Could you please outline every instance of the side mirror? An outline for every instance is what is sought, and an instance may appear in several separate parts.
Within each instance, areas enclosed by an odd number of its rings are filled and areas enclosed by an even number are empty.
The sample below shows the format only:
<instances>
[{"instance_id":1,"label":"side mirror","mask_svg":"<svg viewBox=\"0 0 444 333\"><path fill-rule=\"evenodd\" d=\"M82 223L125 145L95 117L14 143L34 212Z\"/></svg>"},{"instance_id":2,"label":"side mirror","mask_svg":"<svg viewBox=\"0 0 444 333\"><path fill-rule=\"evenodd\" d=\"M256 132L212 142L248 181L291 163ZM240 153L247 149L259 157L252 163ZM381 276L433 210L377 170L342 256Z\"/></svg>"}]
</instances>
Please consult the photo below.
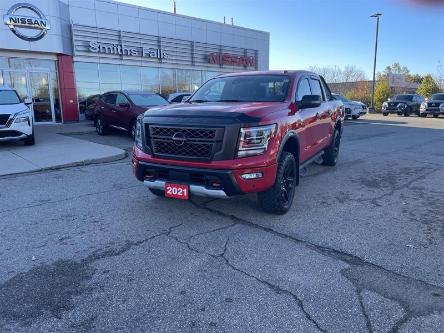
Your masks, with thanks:
<instances>
[{"instance_id":1,"label":"side mirror","mask_svg":"<svg viewBox=\"0 0 444 333\"><path fill-rule=\"evenodd\" d=\"M182 101L181 99L181 103L183 103L187 102L190 98L192 96L183 96Z\"/></svg>"},{"instance_id":2,"label":"side mirror","mask_svg":"<svg viewBox=\"0 0 444 333\"><path fill-rule=\"evenodd\" d=\"M321 101L322 103L321 96L319 95L304 95L300 103L300 107L301 109L314 108L321 106Z\"/></svg>"},{"instance_id":3,"label":"side mirror","mask_svg":"<svg viewBox=\"0 0 444 333\"><path fill-rule=\"evenodd\" d=\"M32 103L32 99L28 98L30 97L25 97L27 98L24 98L24 104L27 105L31 105Z\"/></svg>"},{"instance_id":4,"label":"side mirror","mask_svg":"<svg viewBox=\"0 0 444 333\"><path fill-rule=\"evenodd\" d=\"M121 108L122 108L126 109L130 107L129 103L123 102L121 104L120 102L118 106Z\"/></svg>"}]
</instances>

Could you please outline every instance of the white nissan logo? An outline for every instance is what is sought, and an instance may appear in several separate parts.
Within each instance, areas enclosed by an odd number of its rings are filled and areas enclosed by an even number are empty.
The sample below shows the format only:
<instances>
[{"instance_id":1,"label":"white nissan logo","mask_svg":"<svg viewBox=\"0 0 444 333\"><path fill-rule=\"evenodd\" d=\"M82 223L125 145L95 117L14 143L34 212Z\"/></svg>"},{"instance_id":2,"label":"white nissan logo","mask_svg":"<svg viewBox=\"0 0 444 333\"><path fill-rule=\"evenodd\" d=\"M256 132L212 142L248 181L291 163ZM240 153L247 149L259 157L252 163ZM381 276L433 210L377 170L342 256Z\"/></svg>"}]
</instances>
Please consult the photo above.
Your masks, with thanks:
<instances>
[{"instance_id":1,"label":"white nissan logo","mask_svg":"<svg viewBox=\"0 0 444 333\"><path fill-rule=\"evenodd\" d=\"M18 3L10 8L4 16L4 22L15 35L20 38L27 41L35 41L39 40L45 36L47 32L50 28L50 24L44 15L38 8L31 4L23 3ZM22 10L36 14L31 16L21 14ZM26 32L30 30L38 30L37 34L29 34Z\"/></svg>"},{"instance_id":2,"label":"white nissan logo","mask_svg":"<svg viewBox=\"0 0 444 333\"><path fill-rule=\"evenodd\" d=\"M178 146L182 146L185 142L186 140L186 136L181 132L177 132L173 135L172 139L174 143Z\"/></svg>"}]
</instances>

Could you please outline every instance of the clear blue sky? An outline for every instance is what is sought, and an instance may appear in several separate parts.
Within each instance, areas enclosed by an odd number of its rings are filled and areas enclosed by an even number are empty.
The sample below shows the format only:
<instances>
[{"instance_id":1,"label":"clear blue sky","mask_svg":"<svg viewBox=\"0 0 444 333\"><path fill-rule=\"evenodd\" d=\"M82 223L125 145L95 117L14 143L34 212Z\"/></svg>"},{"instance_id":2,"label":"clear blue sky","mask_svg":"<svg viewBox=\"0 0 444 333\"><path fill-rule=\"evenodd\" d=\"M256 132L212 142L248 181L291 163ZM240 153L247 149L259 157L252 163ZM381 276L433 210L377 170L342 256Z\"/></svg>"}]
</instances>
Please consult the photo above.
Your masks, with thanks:
<instances>
[{"instance_id":1,"label":"clear blue sky","mask_svg":"<svg viewBox=\"0 0 444 333\"><path fill-rule=\"evenodd\" d=\"M444 65L444 0L441 5L433 5L417 4L427 0L268 0L177 0L177 13L222 22L224 14L228 20L233 16L235 25L262 30L270 32L270 69L304 69L312 65L320 66L333 65L344 66L349 64L358 66L371 76L373 61L375 26L375 19L368 17L375 12L381 12L380 33L377 70L383 70L385 66L397 62L407 66L414 73L435 73L439 61ZM172 12L173 0L119 0L124 2Z\"/></svg>"}]
</instances>

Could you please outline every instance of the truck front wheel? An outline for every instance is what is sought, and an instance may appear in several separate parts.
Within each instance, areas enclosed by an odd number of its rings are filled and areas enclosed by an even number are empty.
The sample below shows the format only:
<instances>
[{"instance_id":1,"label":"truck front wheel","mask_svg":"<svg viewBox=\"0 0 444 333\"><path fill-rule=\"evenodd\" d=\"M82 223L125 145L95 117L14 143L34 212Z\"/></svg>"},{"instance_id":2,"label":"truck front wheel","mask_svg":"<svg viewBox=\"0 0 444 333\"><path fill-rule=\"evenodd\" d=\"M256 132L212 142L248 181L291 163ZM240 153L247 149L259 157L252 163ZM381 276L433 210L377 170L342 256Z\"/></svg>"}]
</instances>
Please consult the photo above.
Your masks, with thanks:
<instances>
[{"instance_id":1,"label":"truck front wheel","mask_svg":"<svg viewBox=\"0 0 444 333\"><path fill-rule=\"evenodd\" d=\"M298 175L297 164L293 154L283 151L279 160L275 183L269 190L258 193L258 200L259 204L264 211L275 214L285 214L290 209L293 202Z\"/></svg>"}]
</instances>

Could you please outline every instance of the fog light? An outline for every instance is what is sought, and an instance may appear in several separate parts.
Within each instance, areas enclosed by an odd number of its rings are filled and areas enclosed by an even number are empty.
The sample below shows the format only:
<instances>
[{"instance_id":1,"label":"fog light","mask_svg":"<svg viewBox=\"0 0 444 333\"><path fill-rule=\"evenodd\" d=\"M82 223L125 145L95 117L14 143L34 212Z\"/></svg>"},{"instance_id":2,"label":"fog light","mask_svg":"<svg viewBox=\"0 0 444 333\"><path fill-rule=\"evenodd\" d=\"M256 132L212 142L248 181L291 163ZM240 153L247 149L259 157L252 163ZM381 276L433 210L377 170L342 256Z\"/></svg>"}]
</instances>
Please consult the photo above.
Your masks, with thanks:
<instances>
[{"instance_id":1,"label":"fog light","mask_svg":"<svg viewBox=\"0 0 444 333\"><path fill-rule=\"evenodd\" d=\"M262 172L259 172L255 173L249 173L241 175L241 178L246 180L253 179L261 178L263 177L263 173Z\"/></svg>"}]
</instances>

